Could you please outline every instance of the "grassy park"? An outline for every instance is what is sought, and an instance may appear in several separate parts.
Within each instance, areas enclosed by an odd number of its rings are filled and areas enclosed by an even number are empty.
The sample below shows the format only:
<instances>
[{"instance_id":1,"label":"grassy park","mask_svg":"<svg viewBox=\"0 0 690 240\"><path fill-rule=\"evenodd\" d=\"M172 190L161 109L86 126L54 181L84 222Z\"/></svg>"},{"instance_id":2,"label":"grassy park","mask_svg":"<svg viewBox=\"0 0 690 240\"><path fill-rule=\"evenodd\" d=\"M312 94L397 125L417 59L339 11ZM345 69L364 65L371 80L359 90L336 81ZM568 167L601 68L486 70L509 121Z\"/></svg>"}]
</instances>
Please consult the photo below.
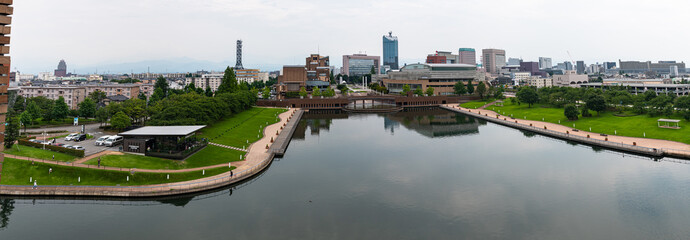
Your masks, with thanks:
<instances>
[{"instance_id":1,"label":"grassy park","mask_svg":"<svg viewBox=\"0 0 690 240\"><path fill-rule=\"evenodd\" d=\"M37 148L15 144L11 149L6 149L3 153L11 155L47 160L52 160L53 154L55 157L55 161L70 162L74 161L77 157L63 153L56 152L48 150L45 150Z\"/></svg>"},{"instance_id":2,"label":"grassy park","mask_svg":"<svg viewBox=\"0 0 690 240\"><path fill-rule=\"evenodd\" d=\"M496 101L493 99L490 99L486 100L478 100L460 104L461 107L471 109L476 109L481 107L494 101Z\"/></svg>"},{"instance_id":3,"label":"grassy park","mask_svg":"<svg viewBox=\"0 0 690 240\"><path fill-rule=\"evenodd\" d=\"M673 129L659 128L657 125L657 119L669 117L651 117L646 114L626 116L617 116L611 111L602 112L599 116L596 112L591 111L593 117L583 117L580 115L578 120L570 121L565 117L563 108L554 108L539 104L534 104L530 109L527 104L519 105L506 100L503 107L493 106L488 107L487 110L492 110L508 116L512 116L519 119L523 119L550 122L585 131L590 131L591 126L591 132L633 137L648 138L668 140L690 144L690 126L686 120L678 114L676 114L670 118L681 120L680 125L682 129Z\"/></svg>"},{"instance_id":4,"label":"grassy park","mask_svg":"<svg viewBox=\"0 0 690 240\"><path fill-rule=\"evenodd\" d=\"M9 158L6 158L3 164L3 172L0 184L11 185L32 185L29 181L30 178L36 179L39 185L68 185L111 186L119 185L124 186L159 184L187 181L217 175L232 170L227 167L223 167L206 170L204 176L201 171L197 171L181 173L136 173L132 175L128 172L98 170L98 169L77 168L39 163L35 163L32 165L30 161L26 161ZM52 174L48 174L51 167L53 171ZM130 181L126 180L129 175ZM170 178L166 179L169 174ZM81 178L81 182L77 181Z\"/></svg>"},{"instance_id":5,"label":"grassy park","mask_svg":"<svg viewBox=\"0 0 690 240\"><path fill-rule=\"evenodd\" d=\"M247 140L252 143L263 137L263 129L268 125L273 124L279 121L279 118L275 115L285 112L285 109L271 108L257 108L255 107L235 115L229 118L224 119L202 130L202 137L208 138L211 142L240 148L244 147L248 147Z\"/></svg>"},{"instance_id":6,"label":"grassy park","mask_svg":"<svg viewBox=\"0 0 690 240\"><path fill-rule=\"evenodd\" d=\"M101 156L101 165L104 166L126 168L149 169L158 169L173 170L186 169L224 164L231 162L240 160L240 155L244 155L244 152L224 148L210 145L203 149L183 161L174 160L131 154ZM85 164L94 165L98 165L98 159L96 158L85 162Z\"/></svg>"}]
</instances>

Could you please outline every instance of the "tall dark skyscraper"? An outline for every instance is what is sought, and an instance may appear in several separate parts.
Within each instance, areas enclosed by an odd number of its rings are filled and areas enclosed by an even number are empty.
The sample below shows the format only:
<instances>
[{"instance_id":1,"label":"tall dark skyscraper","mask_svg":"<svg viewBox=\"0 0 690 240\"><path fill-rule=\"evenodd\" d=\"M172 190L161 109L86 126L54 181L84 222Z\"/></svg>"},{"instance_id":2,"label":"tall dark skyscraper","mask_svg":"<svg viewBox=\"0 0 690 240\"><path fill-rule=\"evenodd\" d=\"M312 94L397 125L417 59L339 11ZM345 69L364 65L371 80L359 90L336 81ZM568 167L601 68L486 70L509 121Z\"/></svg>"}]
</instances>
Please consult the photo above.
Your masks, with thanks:
<instances>
[{"instance_id":1,"label":"tall dark skyscraper","mask_svg":"<svg viewBox=\"0 0 690 240\"><path fill-rule=\"evenodd\" d=\"M585 61L578 61L577 60L576 65L577 74L584 74L586 71L586 66L584 62Z\"/></svg>"},{"instance_id":2,"label":"tall dark skyscraper","mask_svg":"<svg viewBox=\"0 0 690 240\"><path fill-rule=\"evenodd\" d=\"M56 70L54 71L54 75L57 77L66 77L67 75L67 66L65 61L63 60L61 60L58 65Z\"/></svg>"},{"instance_id":3,"label":"tall dark skyscraper","mask_svg":"<svg viewBox=\"0 0 690 240\"><path fill-rule=\"evenodd\" d=\"M393 36L391 31L388 34L383 36L383 65L391 68L389 69L395 70L399 69L398 41L397 36Z\"/></svg>"}]
</instances>

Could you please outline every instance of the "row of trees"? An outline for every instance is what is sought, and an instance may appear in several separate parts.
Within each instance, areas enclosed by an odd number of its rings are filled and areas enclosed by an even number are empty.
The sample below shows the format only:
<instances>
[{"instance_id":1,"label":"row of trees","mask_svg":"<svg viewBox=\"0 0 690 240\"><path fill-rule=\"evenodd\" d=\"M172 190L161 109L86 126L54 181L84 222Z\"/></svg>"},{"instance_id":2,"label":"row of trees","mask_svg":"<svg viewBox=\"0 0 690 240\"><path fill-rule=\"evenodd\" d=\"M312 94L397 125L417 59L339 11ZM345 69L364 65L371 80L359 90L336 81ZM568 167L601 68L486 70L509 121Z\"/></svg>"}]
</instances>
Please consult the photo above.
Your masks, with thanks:
<instances>
[{"instance_id":1,"label":"row of trees","mask_svg":"<svg viewBox=\"0 0 690 240\"><path fill-rule=\"evenodd\" d=\"M484 82L480 82L475 88L472 81L468 81L466 86L462 81L458 81L454 86L454 90L455 94L460 95L464 95L468 94L471 95L475 93L482 99L490 98L494 98L501 99L503 98L504 89L502 87L498 88L491 86L487 87L487 86Z\"/></svg>"},{"instance_id":2,"label":"row of trees","mask_svg":"<svg viewBox=\"0 0 690 240\"><path fill-rule=\"evenodd\" d=\"M604 111L631 112L635 114L647 114L653 117L664 115L670 117L677 113L682 115L686 119L690 120L690 96L678 96L673 93L660 93L650 90L643 93L635 95L631 94L628 88L620 86L621 87L612 87L606 90L589 88L552 87L548 87L536 89L532 87L524 87L520 88L516 95L518 103L524 103L529 104L529 107L537 103L548 105L558 108L564 108L564 114L570 119L575 120L579 116L574 113L580 113L583 117L587 117L591 116L589 110L597 112L597 115Z\"/></svg>"}]
</instances>

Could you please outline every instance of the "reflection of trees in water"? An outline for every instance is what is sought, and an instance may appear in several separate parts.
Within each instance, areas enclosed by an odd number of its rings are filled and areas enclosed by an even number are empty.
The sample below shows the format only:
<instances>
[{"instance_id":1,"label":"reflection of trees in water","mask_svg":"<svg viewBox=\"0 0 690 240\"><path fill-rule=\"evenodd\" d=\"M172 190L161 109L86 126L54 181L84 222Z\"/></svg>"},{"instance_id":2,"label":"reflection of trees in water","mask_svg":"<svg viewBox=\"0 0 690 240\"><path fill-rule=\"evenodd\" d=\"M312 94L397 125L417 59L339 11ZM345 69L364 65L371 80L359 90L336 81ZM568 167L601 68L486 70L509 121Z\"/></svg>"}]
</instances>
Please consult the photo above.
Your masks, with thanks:
<instances>
[{"instance_id":1,"label":"reflection of trees in water","mask_svg":"<svg viewBox=\"0 0 690 240\"><path fill-rule=\"evenodd\" d=\"M531 138L537 136L537 134L533 132L529 131L521 130L518 131L522 132L525 137Z\"/></svg>"},{"instance_id":2,"label":"reflection of trees in water","mask_svg":"<svg viewBox=\"0 0 690 240\"><path fill-rule=\"evenodd\" d=\"M3 229L7 227L9 223L9 217L14 209L14 200L12 199L2 199L0 202L1 206L0 207L0 229Z\"/></svg>"}]
</instances>

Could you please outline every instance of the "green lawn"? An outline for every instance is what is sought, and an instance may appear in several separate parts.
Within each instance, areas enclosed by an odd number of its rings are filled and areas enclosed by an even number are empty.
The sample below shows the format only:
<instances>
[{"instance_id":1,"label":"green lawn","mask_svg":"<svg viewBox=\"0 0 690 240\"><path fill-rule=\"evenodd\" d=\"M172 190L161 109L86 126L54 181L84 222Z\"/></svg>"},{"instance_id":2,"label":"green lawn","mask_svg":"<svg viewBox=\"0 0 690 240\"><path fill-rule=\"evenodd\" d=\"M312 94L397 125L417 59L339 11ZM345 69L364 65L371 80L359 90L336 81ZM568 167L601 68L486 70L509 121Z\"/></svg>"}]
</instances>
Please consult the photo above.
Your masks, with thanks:
<instances>
[{"instance_id":1,"label":"green lawn","mask_svg":"<svg viewBox=\"0 0 690 240\"><path fill-rule=\"evenodd\" d=\"M194 154L184 161L178 160L173 160L132 154L116 155L108 155L101 157L101 165L104 166L126 168L149 169L167 169L172 170L185 169L216 165L240 160L239 156L245 154L243 152L210 145ZM95 158L85 162L85 164L94 165L98 165L98 159Z\"/></svg>"},{"instance_id":2,"label":"green lawn","mask_svg":"<svg viewBox=\"0 0 690 240\"><path fill-rule=\"evenodd\" d=\"M461 107L471 109L476 109L494 101L496 100L492 99L489 99L487 100L481 100L473 101L461 104L460 105Z\"/></svg>"},{"instance_id":3,"label":"green lawn","mask_svg":"<svg viewBox=\"0 0 690 240\"><path fill-rule=\"evenodd\" d=\"M563 108L555 108L543 107L539 104L534 104L531 109L525 104L519 105L510 103L507 100L504 107L491 106L486 109L490 110L494 110L502 114L510 116L512 113L514 118L543 121L560 124L572 128L575 123L574 128L587 131L591 131L597 133L602 133L610 135L616 135L634 137L644 137L658 139L668 140L686 143L690 144L690 123L678 115L671 117L675 119L683 120L680 123L681 129L667 129L657 127L657 120L661 118L669 118L665 116L651 117L647 114L625 117L614 116L612 112L605 112L598 116L595 112L591 112L593 116L588 118L584 118L580 115L579 120L574 121L570 121L565 117Z\"/></svg>"},{"instance_id":4,"label":"green lawn","mask_svg":"<svg viewBox=\"0 0 690 240\"><path fill-rule=\"evenodd\" d=\"M16 144L10 149L6 149L3 153L12 155L35 158L37 159L52 160L53 154L55 157L55 161L70 162L74 161L77 157L70 155L66 154L43 149L26 146Z\"/></svg>"},{"instance_id":5,"label":"green lawn","mask_svg":"<svg viewBox=\"0 0 690 240\"><path fill-rule=\"evenodd\" d=\"M285 112L287 109L265 108L259 108L255 107L213 124L203 129L201 136L210 139L211 142L241 148L248 147L247 140L248 140L250 144L263 137L263 129L268 125L265 123L272 124L278 122L279 118L275 115Z\"/></svg>"},{"instance_id":6,"label":"green lawn","mask_svg":"<svg viewBox=\"0 0 690 240\"><path fill-rule=\"evenodd\" d=\"M94 169L88 169L37 163L33 165L28 161L24 161L10 158L6 158L3 165L1 184L10 185L32 185L29 181L30 178L36 179L39 186L44 185L82 185L105 186L113 186L117 185L126 186L158 184L187 181L217 175L229 171L230 168L225 167L210 169L205 171L206 175L202 175L202 171L196 171L185 173L169 173L170 179L167 179L167 173L136 173L131 176L129 172L109 171ZM48 174L50 168L53 168L53 174ZM77 182L80 176L82 182ZM131 178L127 182L127 176Z\"/></svg>"}]
</instances>

